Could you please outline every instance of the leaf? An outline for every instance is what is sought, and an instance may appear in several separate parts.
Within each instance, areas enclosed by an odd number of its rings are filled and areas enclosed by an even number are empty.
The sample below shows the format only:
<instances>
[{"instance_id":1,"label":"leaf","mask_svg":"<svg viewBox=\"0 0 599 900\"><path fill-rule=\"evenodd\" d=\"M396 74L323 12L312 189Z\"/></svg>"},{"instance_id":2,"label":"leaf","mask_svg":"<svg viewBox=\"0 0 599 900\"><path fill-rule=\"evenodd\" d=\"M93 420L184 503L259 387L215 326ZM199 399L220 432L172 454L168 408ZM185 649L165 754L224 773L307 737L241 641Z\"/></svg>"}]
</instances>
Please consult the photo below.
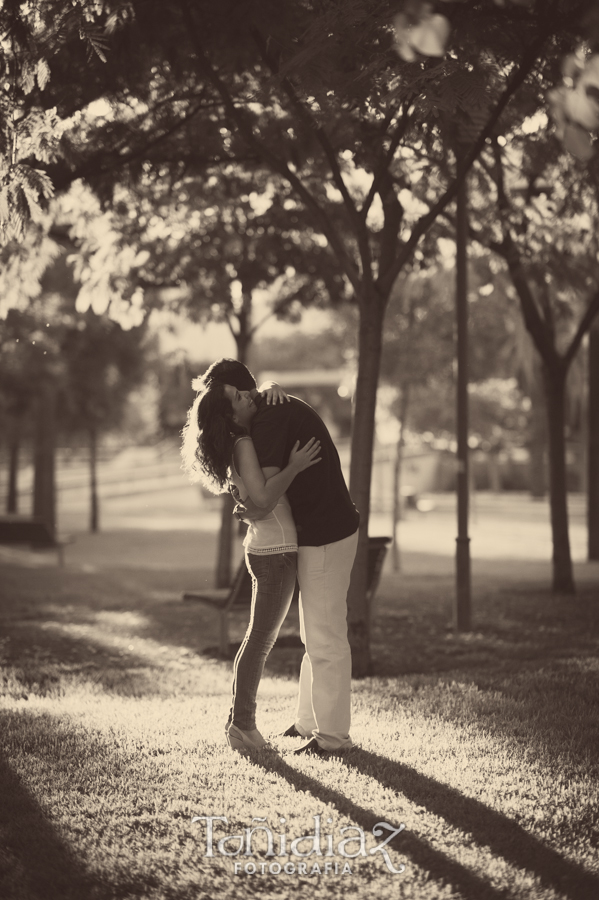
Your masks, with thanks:
<instances>
[{"instance_id":1,"label":"leaf","mask_svg":"<svg viewBox=\"0 0 599 900\"><path fill-rule=\"evenodd\" d=\"M90 56L94 51L102 62L107 62L107 52L109 48L109 43L102 28L89 25L80 27L80 38L88 44L88 52Z\"/></svg>"},{"instance_id":2,"label":"leaf","mask_svg":"<svg viewBox=\"0 0 599 900\"><path fill-rule=\"evenodd\" d=\"M34 89L36 81L35 76L35 70L32 64L27 60L23 65L20 74L19 82L22 89L25 94L29 94Z\"/></svg>"},{"instance_id":3,"label":"leaf","mask_svg":"<svg viewBox=\"0 0 599 900\"><path fill-rule=\"evenodd\" d=\"M33 207L36 211L40 208L35 204L34 198L28 198L23 186L20 182L14 180L10 187L12 197L13 205L12 215L19 219L24 224L29 220L33 203Z\"/></svg>"},{"instance_id":4,"label":"leaf","mask_svg":"<svg viewBox=\"0 0 599 900\"><path fill-rule=\"evenodd\" d=\"M46 199L51 199L54 195L54 186L50 177L43 170L30 168L30 172L35 174L39 192Z\"/></svg>"},{"instance_id":5,"label":"leaf","mask_svg":"<svg viewBox=\"0 0 599 900\"><path fill-rule=\"evenodd\" d=\"M455 96L457 103L463 111L470 114L475 110L487 112L489 105L489 95L487 81L476 72L464 71L463 69L454 72L445 78L442 86Z\"/></svg>"},{"instance_id":6,"label":"leaf","mask_svg":"<svg viewBox=\"0 0 599 900\"><path fill-rule=\"evenodd\" d=\"M9 213L6 231L7 236L11 235L18 239L22 237L26 224L30 218L30 207L23 189L20 183L16 181L11 181L8 186L9 201L8 204Z\"/></svg>"},{"instance_id":7,"label":"leaf","mask_svg":"<svg viewBox=\"0 0 599 900\"><path fill-rule=\"evenodd\" d=\"M0 221L3 225L8 222L10 214L9 207L9 196L7 188L3 187L0 191Z\"/></svg>"},{"instance_id":8,"label":"leaf","mask_svg":"<svg viewBox=\"0 0 599 900\"><path fill-rule=\"evenodd\" d=\"M42 170L34 168L28 165L21 163L14 167L15 174L19 177L22 184L27 186L28 190L33 193L37 199L40 195L46 199L50 199L54 194L54 188L51 180L47 174Z\"/></svg>"},{"instance_id":9,"label":"leaf","mask_svg":"<svg viewBox=\"0 0 599 900\"><path fill-rule=\"evenodd\" d=\"M40 90L44 90L50 79L50 68L46 59L40 58L37 63L36 72L37 82Z\"/></svg>"},{"instance_id":10,"label":"leaf","mask_svg":"<svg viewBox=\"0 0 599 900\"><path fill-rule=\"evenodd\" d=\"M135 19L135 11L133 7L130 3L124 3L116 10L109 15L106 21L105 29L107 34L112 34L118 27Z\"/></svg>"}]
</instances>

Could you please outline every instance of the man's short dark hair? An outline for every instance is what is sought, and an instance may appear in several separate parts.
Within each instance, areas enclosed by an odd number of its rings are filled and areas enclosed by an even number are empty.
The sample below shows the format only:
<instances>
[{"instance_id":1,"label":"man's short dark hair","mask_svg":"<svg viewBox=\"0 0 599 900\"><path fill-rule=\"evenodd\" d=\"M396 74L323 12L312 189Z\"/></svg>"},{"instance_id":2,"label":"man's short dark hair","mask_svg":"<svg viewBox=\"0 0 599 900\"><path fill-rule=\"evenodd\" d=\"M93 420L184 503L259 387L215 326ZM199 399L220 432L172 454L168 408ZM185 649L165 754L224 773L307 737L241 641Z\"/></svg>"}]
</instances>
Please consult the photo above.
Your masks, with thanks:
<instances>
[{"instance_id":1,"label":"man's short dark hair","mask_svg":"<svg viewBox=\"0 0 599 900\"><path fill-rule=\"evenodd\" d=\"M257 387L255 379L248 368L238 360L229 358L222 358L211 365L201 378L195 379L192 386L197 390L209 389L214 382L231 385L239 390L251 390Z\"/></svg>"}]
</instances>

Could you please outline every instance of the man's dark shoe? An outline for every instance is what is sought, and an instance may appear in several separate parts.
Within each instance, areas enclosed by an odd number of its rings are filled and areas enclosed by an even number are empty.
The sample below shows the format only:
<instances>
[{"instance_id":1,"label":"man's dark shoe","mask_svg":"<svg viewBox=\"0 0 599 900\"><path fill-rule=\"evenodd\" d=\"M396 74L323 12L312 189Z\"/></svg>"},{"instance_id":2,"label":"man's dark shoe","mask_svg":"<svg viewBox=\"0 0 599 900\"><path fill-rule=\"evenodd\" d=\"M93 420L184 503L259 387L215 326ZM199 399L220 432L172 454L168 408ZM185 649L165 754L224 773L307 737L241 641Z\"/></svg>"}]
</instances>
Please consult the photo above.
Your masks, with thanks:
<instances>
[{"instance_id":1,"label":"man's dark shoe","mask_svg":"<svg viewBox=\"0 0 599 900\"><path fill-rule=\"evenodd\" d=\"M299 733L294 724L290 725L285 731L279 734L278 736L283 737L298 737L303 738L301 737L305 737Z\"/></svg>"},{"instance_id":2,"label":"man's dark shoe","mask_svg":"<svg viewBox=\"0 0 599 900\"><path fill-rule=\"evenodd\" d=\"M298 755L305 754L323 757L329 757L329 752L320 746L314 737L310 741L293 751L293 755Z\"/></svg>"}]
</instances>

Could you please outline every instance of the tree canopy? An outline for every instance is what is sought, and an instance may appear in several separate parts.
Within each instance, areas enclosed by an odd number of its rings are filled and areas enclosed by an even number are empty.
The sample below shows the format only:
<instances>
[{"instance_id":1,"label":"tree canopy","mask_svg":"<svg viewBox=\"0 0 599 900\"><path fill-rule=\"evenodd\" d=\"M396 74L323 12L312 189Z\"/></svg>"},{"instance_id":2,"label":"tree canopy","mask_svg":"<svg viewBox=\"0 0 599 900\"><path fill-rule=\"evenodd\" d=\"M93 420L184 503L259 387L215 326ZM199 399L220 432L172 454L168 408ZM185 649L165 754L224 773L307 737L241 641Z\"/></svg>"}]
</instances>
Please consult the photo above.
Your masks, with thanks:
<instances>
[{"instance_id":1,"label":"tree canopy","mask_svg":"<svg viewBox=\"0 0 599 900\"><path fill-rule=\"evenodd\" d=\"M298 216L327 241L327 251L359 310L359 359L352 444L350 488L362 514L360 546L350 601L350 634L368 636L368 618L364 596L374 420L385 311L395 281L410 263L425 259L430 229L450 207L473 162L508 126L512 131L546 110L548 88L561 89L562 115L556 131L570 148L572 127L587 130L586 148L594 149L594 54L599 25L593 0L542 0L437 2L365 0L311 2L174 0L133 0L117 4L77 0L72 17L50 19L60 3L44 2L41 17L13 2L3 24L5 56L19 76L10 83L23 125L40 120L39 139L17 143L19 156L7 162L9 203L20 211L14 226L22 231L26 175L16 166L27 166L30 179L45 179L28 193L48 197L48 177L58 192L84 178L106 204L122 187L158 180L177 184L190 177L218 177L223 185L240 177L277 179L294 206L281 205L282 218ZM579 53L580 65L563 70L563 60ZM52 149L42 148L42 136L52 134ZM49 60L49 82L41 59ZM11 123L12 147L17 129ZM249 247L255 238L243 233Z\"/></svg>"}]
</instances>

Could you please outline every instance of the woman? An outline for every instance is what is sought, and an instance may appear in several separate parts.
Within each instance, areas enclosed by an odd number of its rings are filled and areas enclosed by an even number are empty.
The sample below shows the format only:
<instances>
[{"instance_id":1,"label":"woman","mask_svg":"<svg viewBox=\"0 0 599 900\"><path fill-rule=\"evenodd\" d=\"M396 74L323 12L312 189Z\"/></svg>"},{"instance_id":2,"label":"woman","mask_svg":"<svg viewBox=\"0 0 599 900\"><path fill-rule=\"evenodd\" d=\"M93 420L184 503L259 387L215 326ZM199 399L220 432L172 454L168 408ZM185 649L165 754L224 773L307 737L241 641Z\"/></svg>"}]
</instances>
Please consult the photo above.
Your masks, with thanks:
<instances>
[{"instance_id":1,"label":"woman","mask_svg":"<svg viewBox=\"0 0 599 900\"><path fill-rule=\"evenodd\" d=\"M211 490L218 493L235 486L242 501L249 496L255 504L265 509L265 517L251 522L244 542L246 561L253 583L251 619L246 634L235 659L231 709L226 729L228 743L234 750L262 749L268 744L256 727L256 694L266 660L288 611L294 591L297 567L297 533L285 491L298 473L319 462L320 442L313 438L300 450L298 440L290 454L286 468L267 479L259 464L249 432L252 419L258 409L249 391L239 391L234 386L215 383L198 396L189 413L183 436L182 454L185 468L192 480L200 480Z\"/></svg>"}]
</instances>

